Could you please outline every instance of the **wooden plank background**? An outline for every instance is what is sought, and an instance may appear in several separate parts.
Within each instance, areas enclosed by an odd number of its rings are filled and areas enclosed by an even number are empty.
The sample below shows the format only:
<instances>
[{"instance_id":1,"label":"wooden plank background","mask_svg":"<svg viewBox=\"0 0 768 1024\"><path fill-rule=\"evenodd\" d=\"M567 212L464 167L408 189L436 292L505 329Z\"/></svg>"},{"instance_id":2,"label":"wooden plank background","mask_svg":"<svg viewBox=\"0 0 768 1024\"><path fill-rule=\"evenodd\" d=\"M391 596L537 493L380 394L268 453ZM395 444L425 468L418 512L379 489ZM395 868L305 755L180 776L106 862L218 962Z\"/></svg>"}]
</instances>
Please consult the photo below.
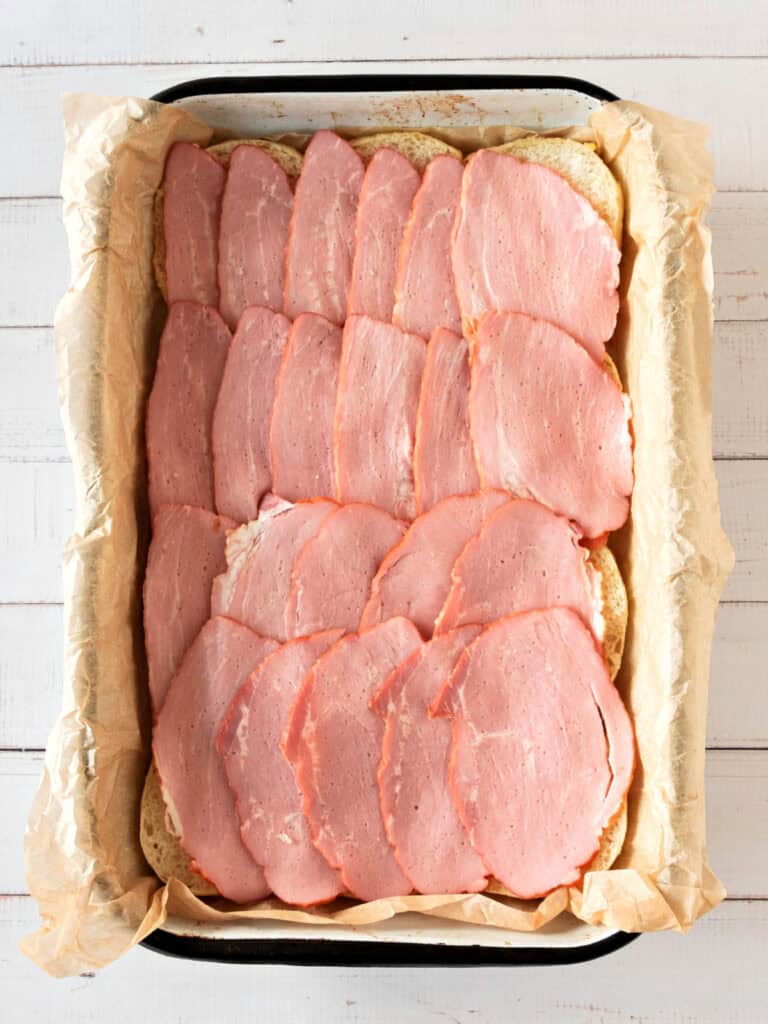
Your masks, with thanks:
<instances>
[{"instance_id":1,"label":"wooden plank background","mask_svg":"<svg viewBox=\"0 0 768 1024\"><path fill-rule=\"evenodd\" d=\"M535 0L528 7L498 2L475 2L469 18L463 0L443 0L438 11L426 0L414 0L406 6L384 5L380 12L359 0L341 0L329 6L308 0L258 1L231 11L225 19L205 0L186 0L182 18L178 7L139 0L130 5L108 0L101 6L102 31L94 25L88 0L78 0L66 6L50 3L20 5L0 50L0 63L14 65L181 63L211 63L226 53L228 62L250 63L258 53L260 60L298 61L324 65L353 58L365 61L481 58L620 57L684 55L690 57L763 55L768 47L768 33L750 0L735 0L727 4L689 0L646 0L641 6L605 0L565 4L554 0Z\"/></svg>"},{"instance_id":2,"label":"wooden plank background","mask_svg":"<svg viewBox=\"0 0 768 1024\"><path fill-rule=\"evenodd\" d=\"M0 894L0 981L4 1020L75 1022L146 1019L208 1022L254 1014L264 1021L455 1021L468 1024L494 1020L715 1022L768 1020L766 973L768 934L768 528L768 112L768 17L764 4L691 0L631 2L534 0L522 6L498 0L390 5L365 1L274 0L236 5L223 18L220 7L200 0L100 4L97 19L88 0L7 4L0 47L0 117L8 143L0 163L0 639ZM724 523L736 548L737 566L724 591L713 650L708 742L707 792L711 862L728 887L731 897L685 936L647 936L610 958L567 970L471 971L457 972L205 966L164 959L137 949L101 975L57 982L42 977L14 948L36 921L36 909L25 893L20 836L40 769L41 753L59 707L61 678L61 549L72 527L73 491L68 455L58 415L51 323L56 302L67 285L68 262L58 200L62 137L59 96L68 91L147 95L176 82L205 75L382 72L556 73L589 79L617 93L710 124L718 192L710 215L715 257L715 341L713 361L713 438Z\"/></svg>"}]
</instances>

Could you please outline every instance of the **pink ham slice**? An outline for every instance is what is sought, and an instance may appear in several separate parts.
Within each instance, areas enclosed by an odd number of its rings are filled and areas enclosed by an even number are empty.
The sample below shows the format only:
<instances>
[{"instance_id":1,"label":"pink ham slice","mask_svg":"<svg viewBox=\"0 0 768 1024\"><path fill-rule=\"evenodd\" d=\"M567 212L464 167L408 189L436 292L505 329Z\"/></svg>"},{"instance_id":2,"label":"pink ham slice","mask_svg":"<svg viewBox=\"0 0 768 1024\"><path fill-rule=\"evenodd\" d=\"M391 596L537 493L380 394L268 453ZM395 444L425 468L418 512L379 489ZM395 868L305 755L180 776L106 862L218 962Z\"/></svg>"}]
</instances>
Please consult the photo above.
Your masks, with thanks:
<instances>
[{"instance_id":1,"label":"pink ham slice","mask_svg":"<svg viewBox=\"0 0 768 1024\"><path fill-rule=\"evenodd\" d=\"M185 656L173 680L155 726L153 737L154 755L171 819L194 868L215 885L222 895L236 902L245 902L262 899L270 892L262 870L251 857L241 840L234 798L229 788L223 765L215 749L215 742L226 710L235 694L258 664L275 648L276 644L227 619L213 617L202 629Z\"/></svg>"},{"instance_id":2,"label":"pink ham slice","mask_svg":"<svg viewBox=\"0 0 768 1024\"><path fill-rule=\"evenodd\" d=\"M261 634L283 642L287 639L286 626L286 608L290 590L291 572L300 553L338 506L334 502L322 499L297 503L276 502L268 509L264 500L257 520L240 527L229 535L226 549L227 571L214 580L211 602L213 614L228 616Z\"/></svg>"},{"instance_id":3,"label":"pink ham slice","mask_svg":"<svg viewBox=\"0 0 768 1024\"><path fill-rule=\"evenodd\" d=\"M165 245L165 269L168 302L191 301L216 307L219 301L217 277L218 241L222 195L225 186L226 172L221 164L198 146L183 141L173 145L166 160L163 183L163 229Z\"/></svg>"},{"instance_id":4,"label":"pink ham slice","mask_svg":"<svg viewBox=\"0 0 768 1024\"><path fill-rule=\"evenodd\" d=\"M434 624L451 587L451 571L456 558L492 512L509 500L509 495L499 491L487 491L472 495L449 497L415 520L399 543L386 555L372 583L370 595L361 616L360 628L367 628L395 616L404 616L412 620L425 638L432 637Z\"/></svg>"},{"instance_id":5,"label":"pink ham slice","mask_svg":"<svg viewBox=\"0 0 768 1024\"><path fill-rule=\"evenodd\" d=\"M426 353L426 343L419 337L366 317L353 316L345 323L334 432L336 495L341 502L362 501L376 505L399 518L412 519L415 513L413 485L413 451L420 384Z\"/></svg>"},{"instance_id":6,"label":"pink ham slice","mask_svg":"<svg viewBox=\"0 0 768 1024\"><path fill-rule=\"evenodd\" d=\"M480 484L471 441L469 417L469 397L470 377L467 342L461 337L443 328L437 328L429 341L419 400L414 458L414 474L416 515L426 512L442 499L454 494L472 493L479 490Z\"/></svg>"},{"instance_id":7,"label":"pink ham slice","mask_svg":"<svg viewBox=\"0 0 768 1024\"><path fill-rule=\"evenodd\" d=\"M369 702L389 674L421 644L415 627L405 619L395 619L364 633L343 638L317 661L306 677L293 708L284 743L284 752L296 768L296 777L303 796L304 811L310 825L315 846L331 866L340 870L345 887L357 898L365 900L408 894L412 887L400 869L387 840L380 812L377 772L385 723L369 708Z\"/></svg>"},{"instance_id":8,"label":"pink ham slice","mask_svg":"<svg viewBox=\"0 0 768 1024\"><path fill-rule=\"evenodd\" d=\"M405 526L378 508L360 503L353 503L341 507L325 521L314 537L306 545L294 565L286 615L288 637L305 636L325 629L340 628L347 632L356 631L373 577L384 556L402 537Z\"/></svg>"},{"instance_id":9,"label":"pink ham slice","mask_svg":"<svg viewBox=\"0 0 768 1024\"><path fill-rule=\"evenodd\" d=\"M469 540L453 567L451 588L436 623L435 633L443 633L469 623L486 624L515 612L563 605L578 613L599 640L603 634L600 576L587 562L588 551L579 545L580 535L567 520L534 501L520 499L507 502L488 516L476 536Z\"/></svg>"},{"instance_id":10,"label":"pink ham slice","mask_svg":"<svg viewBox=\"0 0 768 1024\"><path fill-rule=\"evenodd\" d=\"M453 233L453 269L465 330L473 333L480 317L489 310L507 310L528 314L554 323L580 341L598 363L602 362L605 343L612 335L617 317L620 251L611 230L594 209L560 174L541 165L519 161L511 155L484 150L471 157L464 174L461 201Z\"/></svg>"},{"instance_id":11,"label":"pink ham slice","mask_svg":"<svg viewBox=\"0 0 768 1024\"><path fill-rule=\"evenodd\" d=\"M148 404L146 428L150 506L152 514L163 504L187 504L214 511L214 492L211 437L214 408L231 340L229 331L215 310L192 302L177 302L171 306L161 339L154 381Z\"/></svg>"},{"instance_id":12,"label":"pink ham slice","mask_svg":"<svg viewBox=\"0 0 768 1024\"><path fill-rule=\"evenodd\" d=\"M450 782L457 808L474 847L491 873L518 898L537 898L559 886L576 883L597 850L602 833L617 812L631 780L634 762L634 742L631 723L589 631L575 613L564 608L516 614L490 625L464 653L432 711L453 718Z\"/></svg>"},{"instance_id":13,"label":"pink ham slice","mask_svg":"<svg viewBox=\"0 0 768 1024\"><path fill-rule=\"evenodd\" d=\"M143 592L145 642L147 654L150 692L155 713L160 710L172 678L185 652L210 616L211 588L214 577L226 569L225 551L226 531L234 526L233 522L202 509L188 506L162 506L154 517Z\"/></svg>"},{"instance_id":14,"label":"pink ham slice","mask_svg":"<svg viewBox=\"0 0 768 1024\"><path fill-rule=\"evenodd\" d=\"M427 894L477 892L485 888L487 871L472 847L450 795L448 780L451 728L448 721L429 717L428 710L452 671L459 656L480 631L479 627L469 626L441 636L420 647L391 674L371 705L386 721L378 776L383 820L398 863L416 891Z\"/></svg>"},{"instance_id":15,"label":"pink ham slice","mask_svg":"<svg viewBox=\"0 0 768 1024\"><path fill-rule=\"evenodd\" d=\"M475 453L483 486L504 488L520 496L532 497L576 522L588 539L618 528L626 521L633 483L629 401L606 371L596 364L579 344L554 325L516 313L491 313L481 320L471 372L470 415Z\"/></svg>"},{"instance_id":16,"label":"pink ham slice","mask_svg":"<svg viewBox=\"0 0 768 1024\"><path fill-rule=\"evenodd\" d=\"M228 781L236 800L242 840L256 862L263 866L267 883L276 896L289 903L305 906L331 900L344 891L339 874L331 868L313 845L308 824L303 814L301 793L296 782L294 770L281 751L280 744L300 684L315 661L342 635L340 631L329 631L283 645L260 664L234 698L219 734L217 748L222 758Z\"/></svg>"},{"instance_id":17,"label":"pink ham slice","mask_svg":"<svg viewBox=\"0 0 768 1024\"><path fill-rule=\"evenodd\" d=\"M375 153L365 173L357 213L354 255L348 305L348 315L362 314L387 323L392 319L397 261L404 230L414 198L420 184L420 176L408 159L393 149L383 148Z\"/></svg>"},{"instance_id":18,"label":"pink ham slice","mask_svg":"<svg viewBox=\"0 0 768 1024\"><path fill-rule=\"evenodd\" d=\"M321 496L333 497L335 491L333 460L333 427L341 352L342 330L316 314L303 314L293 323L278 375L270 429L270 449L273 489L289 501Z\"/></svg>"},{"instance_id":19,"label":"pink ham slice","mask_svg":"<svg viewBox=\"0 0 768 1024\"><path fill-rule=\"evenodd\" d=\"M322 130L315 133L305 153L301 172L297 185L287 248L283 308L287 316L294 319L304 312L316 313L339 325L345 320L353 257L357 204L365 170L360 157L348 143L332 132Z\"/></svg>"},{"instance_id":20,"label":"pink ham slice","mask_svg":"<svg viewBox=\"0 0 768 1024\"><path fill-rule=\"evenodd\" d=\"M436 327L444 327L456 333L461 333L461 320L451 265L451 233L460 198L463 169L462 161L447 155L441 155L433 159L426 168L421 185L415 197L401 246L396 277L393 322L402 329L428 338Z\"/></svg>"},{"instance_id":21,"label":"pink ham slice","mask_svg":"<svg viewBox=\"0 0 768 1024\"><path fill-rule=\"evenodd\" d=\"M287 176L280 166L259 146L242 145L235 148L230 157L225 188L223 193L218 251L218 277L220 292L220 306L223 318L234 329L244 309L249 306L262 306L277 312L282 311L285 254L293 197Z\"/></svg>"},{"instance_id":22,"label":"pink ham slice","mask_svg":"<svg viewBox=\"0 0 768 1024\"><path fill-rule=\"evenodd\" d=\"M256 518L260 500L271 485L271 472L269 455L269 426L277 376L290 328L290 322L283 316L263 307L249 307L242 315L232 342L215 408L212 431L216 506L218 511L242 523Z\"/></svg>"}]
</instances>

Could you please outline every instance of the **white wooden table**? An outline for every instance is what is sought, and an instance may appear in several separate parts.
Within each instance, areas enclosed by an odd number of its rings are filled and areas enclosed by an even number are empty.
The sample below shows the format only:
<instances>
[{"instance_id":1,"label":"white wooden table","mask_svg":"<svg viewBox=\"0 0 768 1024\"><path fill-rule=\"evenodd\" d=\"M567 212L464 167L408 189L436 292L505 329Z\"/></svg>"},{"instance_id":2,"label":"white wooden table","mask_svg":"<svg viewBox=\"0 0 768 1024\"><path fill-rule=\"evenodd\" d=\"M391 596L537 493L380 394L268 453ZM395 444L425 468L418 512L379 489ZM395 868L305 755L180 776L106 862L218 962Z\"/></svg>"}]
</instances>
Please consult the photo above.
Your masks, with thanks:
<instances>
[{"instance_id":1,"label":"white wooden table","mask_svg":"<svg viewBox=\"0 0 768 1024\"><path fill-rule=\"evenodd\" d=\"M643 2L539 0L513 5L500 0L416 0L396 5L374 0L240 2L230 14L209 0L108 2L98 6L85 0L1 0L0 119L5 144L0 165L0 891L0 1005L3 1021L214 1021L252 1016L265 1022L505 1021L768 1021L768 554L768 14L764 0L647 0ZM58 96L65 91L149 95L177 81L207 75L388 70L529 72L580 76L634 99L711 124L719 191L712 210L716 277L713 435L724 521L738 556L718 617L712 672L707 785L711 862L729 889L729 899L686 936L648 935L607 960L564 969L434 971L223 967L170 961L139 948L99 976L53 982L27 963L16 950L17 939L36 922L36 909L26 894L20 841L48 733L58 709L61 678L61 548L71 528L73 498L71 472L57 412L52 330L53 309L67 282L67 258L58 197L62 142Z\"/></svg>"}]
</instances>

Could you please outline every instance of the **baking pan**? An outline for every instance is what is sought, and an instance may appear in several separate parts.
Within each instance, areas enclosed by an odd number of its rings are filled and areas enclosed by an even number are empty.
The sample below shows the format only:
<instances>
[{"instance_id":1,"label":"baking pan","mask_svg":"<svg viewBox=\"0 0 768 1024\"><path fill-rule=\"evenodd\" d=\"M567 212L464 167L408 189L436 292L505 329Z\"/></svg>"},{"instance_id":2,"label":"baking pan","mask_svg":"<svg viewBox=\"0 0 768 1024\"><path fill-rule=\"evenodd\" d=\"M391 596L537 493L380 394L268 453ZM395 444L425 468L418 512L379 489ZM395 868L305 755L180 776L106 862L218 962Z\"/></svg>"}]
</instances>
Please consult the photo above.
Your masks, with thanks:
<instances>
[{"instance_id":1,"label":"baking pan","mask_svg":"<svg viewBox=\"0 0 768 1024\"><path fill-rule=\"evenodd\" d=\"M539 130L586 123L590 113L604 102L619 98L606 89L579 79L557 76L479 74L377 75L202 78L178 84L155 94L154 101L177 104L207 123L221 136L245 137L287 132L308 132L340 126L424 128L441 126L512 124ZM639 936L583 923L565 914L535 933L521 933L407 914L364 928L298 925L264 921L247 926L216 926L172 918L143 941L144 947L170 956L218 962L340 966L476 966L565 964L589 961L617 950Z\"/></svg>"}]
</instances>

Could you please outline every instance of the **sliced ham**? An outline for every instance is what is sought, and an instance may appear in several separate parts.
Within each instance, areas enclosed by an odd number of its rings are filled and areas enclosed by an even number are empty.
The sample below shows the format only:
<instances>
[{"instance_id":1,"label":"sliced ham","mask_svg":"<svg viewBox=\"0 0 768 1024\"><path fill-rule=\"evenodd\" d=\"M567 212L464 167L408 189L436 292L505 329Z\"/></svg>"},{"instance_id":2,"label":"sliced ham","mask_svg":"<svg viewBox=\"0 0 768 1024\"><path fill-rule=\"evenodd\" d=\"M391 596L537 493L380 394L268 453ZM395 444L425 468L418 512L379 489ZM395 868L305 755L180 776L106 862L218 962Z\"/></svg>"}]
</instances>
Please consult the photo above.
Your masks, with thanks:
<instances>
[{"instance_id":1,"label":"sliced ham","mask_svg":"<svg viewBox=\"0 0 768 1024\"><path fill-rule=\"evenodd\" d=\"M414 453L414 476L416 515L423 514L448 495L476 492L481 487L470 436L469 409L470 376L467 341L445 328L437 328L429 341L420 392Z\"/></svg>"},{"instance_id":2,"label":"sliced ham","mask_svg":"<svg viewBox=\"0 0 768 1024\"><path fill-rule=\"evenodd\" d=\"M415 513L413 482L413 452L420 384L426 353L426 344L422 338L366 317L354 316L347 320L344 330L334 435L337 498L343 502L359 501L374 504L399 518L412 519Z\"/></svg>"},{"instance_id":3,"label":"sliced ham","mask_svg":"<svg viewBox=\"0 0 768 1024\"><path fill-rule=\"evenodd\" d=\"M348 314L364 314L387 323L392 319L397 261L404 230L421 179L417 171L406 157L389 147L377 150L366 170L357 212L354 255L348 305Z\"/></svg>"},{"instance_id":4,"label":"sliced ham","mask_svg":"<svg viewBox=\"0 0 768 1024\"><path fill-rule=\"evenodd\" d=\"M602 639L603 625L600 574L587 562L588 551L579 545L580 535L567 520L534 501L520 499L507 502L488 516L476 536L470 539L455 563L451 575L451 587L435 626L435 633L443 633L470 623L487 624L515 612L560 606L570 607L591 628L598 639Z\"/></svg>"},{"instance_id":5,"label":"sliced ham","mask_svg":"<svg viewBox=\"0 0 768 1024\"><path fill-rule=\"evenodd\" d=\"M290 329L290 323L284 316L262 307L249 307L242 315L232 342L223 375L213 418L213 449L216 509L242 524L256 518L260 500L271 485L271 471L269 455L269 426L277 376Z\"/></svg>"},{"instance_id":6,"label":"sliced ham","mask_svg":"<svg viewBox=\"0 0 768 1024\"><path fill-rule=\"evenodd\" d=\"M294 319L304 312L316 313L337 324L343 324L346 314L354 247L356 211L364 174L363 162L353 148L333 132L322 130L315 133L306 150L297 186L287 248L283 308L287 316Z\"/></svg>"},{"instance_id":7,"label":"sliced ham","mask_svg":"<svg viewBox=\"0 0 768 1024\"><path fill-rule=\"evenodd\" d=\"M176 302L170 308L161 339L154 381L148 404L146 427L150 508L153 514L164 504L187 504L214 511L214 490L211 435L214 409L231 341L230 333L215 310L192 302Z\"/></svg>"},{"instance_id":8,"label":"sliced ham","mask_svg":"<svg viewBox=\"0 0 768 1024\"><path fill-rule=\"evenodd\" d=\"M214 884L222 895L236 902L245 902L262 899L270 892L262 870L251 857L241 839L234 798L228 785L223 764L215 748L215 741L225 713L233 697L259 663L275 648L276 644L225 618L213 618L206 623L185 656L172 682L156 723L153 735L153 750L171 820L185 850L192 859L193 868Z\"/></svg>"},{"instance_id":9,"label":"sliced ham","mask_svg":"<svg viewBox=\"0 0 768 1024\"><path fill-rule=\"evenodd\" d=\"M620 527L627 518L633 482L629 402L609 374L586 354L586 350L560 329L544 321L513 313L490 313L480 323L471 371L470 416L475 453L483 486L504 488L520 496L532 497L576 522L587 538L594 538Z\"/></svg>"},{"instance_id":10,"label":"sliced ham","mask_svg":"<svg viewBox=\"0 0 768 1024\"><path fill-rule=\"evenodd\" d=\"M225 551L226 531L236 525L231 521L199 508L187 506L162 506L154 517L143 592L144 631L148 665L150 695L155 713L160 710L172 678L180 664L184 654L210 616L212 579L226 569Z\"/></svg>"},{"instance_id":11,"label":"sliced ham","mask_svg":"<svg viewBox=\"0 0 768 1024\"><path fill-rule=\"evenodd\" d=\"M419 648L390 675L372 704L373 710L386 720L378 778L383 820L398 863L416 891L427 894L478 892L485 888L487 871L472 847L452 801L448 784L451 726L445 719L429 717L428 709L443 687L464 649L479 634L479 627L468 626L436 638Z\"/></svg>"},{"instance_id":12,"label":"sliced ham","mask_svg":"<svg viewBox=\"0 0 768 1024\"><path fill-rule=\"evenodd\" d=\"M474 847L488 870L515 895L525 899L540 897L558 886L578 883L582 869L595 855L602 833L617 812L630 784L634 761L634 742L631 723L589 630L571 609L559 608L512 615L489 626L463 654L432 711L453 718L450 783L456 805Z\"/></svg>"},{"instance_id":13,"label":"sliced ham","mask_svg":"<svg viewBox=\"0 0 768 1024\"><path fill-rule=\"evenodd\" d=\"M352 503L341 507L325 521L314 537L307 543L294 565L286 614L286 624L288 637L300 637L331 628L340 628L347 632L356 630L375 574L384 556L402 537L405 526L380 509L362 503Z\"/></svg>"},{"instance_id":14,"label":"sliced ham","mask_svg":"<svg viewBox=\"0 0 768 1024\"><path fill-rule=\"evenodd\" d=\"M270 428L270 448L272 483L275 492L290 500L322 496L333 497L335 492L333 457L333 428L341 353L342 333L340 328L316 314L303 314L293 323L278 375Z\"/></svg>"},{"instance_id":15,"label":"sliced ham","mask_svg":"<svg viewBox=\"0 0 768 1024\"><path fill-rule=\"evenodd\" d=\"M451 569L466 544L477 532L486 518L497 508L509 500L509 495L499 491L487 491L476 494L446 498L412 523L400 543L387 554L373 580L369 598L361 615L360 628L369 627L395 616L404 616L412 620L425 638L431 638L435 621L451 588Z\"/></svg>"},{"instance_id":16,"label":"sliced ham","mask_svg":"<svg viewBox=\"0 0 768 1024\"><path fill-rule=\"evenodd\" d=\"M298 503L274 502L268 503L266 498L260 509L258 519L242 526L229 535L226 549L227 571L216 578L213 585L211 603L213 615L226 615L261 634L283 642L287 639L286 626L286 612L293 566L300 553L338 506L334 502L323 499Z\"/></svg>"},{"instance_id":17,"label":"sliced ham","mask_svg":"<svg viewBox=\"0 0 768 1024\"><path fill-rule=\"evenodd\" d=\"M542 165L520 161L511 155L485 150L472 156L464 173L461 201L455 224L452 255L454 276L465 329L473 333L480 317L489 310L517 311L555 323L581 342L599 364L603 360L605 342L612 336L617 316L620 250L609 226L577 191L558 173Z\"/></svg>"},{"instance_id":18,"label":"sliced ham","mask_svg":"<svg viewBox=\"0 0 768 1024\"><path fill-rule=\"evenodd\" d=\"M441 155L434 158L426 168L421 185L415 196L400 250L396 277L393 322L402 329L428 338L436 327L444 327L456 333L461 333L461 319L451 264L451 234L460 199L463 168L461 161L449 155Z\"/></svg>"},{"instance_id":19,"label":"sliced ham","mask_svg":"<svg viewBox=\"0 0 768 1024\"><path fill-rule=\"evenodd\" d=\"M172 145L165 164L163 184L163 229L165 252L165 271L168 302L189 301L216 307L219 301L217 278L218 242L222 195L227 172L218 161L197 146L185 141Z\"/></svg>"},{"instance_id":20,"label":"sliced ham","mask_svg":"<svg viewBox=\"0 0 768 1024\"><path fill-rule=\"evenodd\" d=\"M217 748L222 758L228 781L236 800L242 840L256 862L263 866L267 883L272 892L286 902L305 906L331 900L344 890L338 872L331 868L313 845L293 767L283 755L280 745L293 703L303 679L316 660L342 635L340 631L329 631L283 645L263 660L234 698L218 736Z\"/></svg>"},{"instance_id":21,"label":"sliced ham","mask_svg":"<svg viewBox=\"0 0 768 1024\"><path fill-rule=\"evenodd\" d=\"M390 673L421 644L417 630L408 620L395 619L361 634L344 637L317 661L306 677L293 708L284 742L284 752L296 768L296 777L303 796L303 808L310 825L315 846L331 866L340 870L345 887L356 897L364 901L410 893L412 887L398 865L387 840L380 812L377 772L385 723L370 709L369 702Z\"/></svg>"},{"instance_id":22,"label":"sliced ham","mask_svg":"<svg viewBox=\"0 0 768 1024\"><path fill-rule=\"evenodd\" d=\"M247 306L262 306L277 312L282 312L285 254L293 197L286 173L260 146L242 145L236 147L230 156L225 187L223 193L218 250L218 279L220 291L220 306L223 317L233 330Z\"/></svg>"}]
</instances>

